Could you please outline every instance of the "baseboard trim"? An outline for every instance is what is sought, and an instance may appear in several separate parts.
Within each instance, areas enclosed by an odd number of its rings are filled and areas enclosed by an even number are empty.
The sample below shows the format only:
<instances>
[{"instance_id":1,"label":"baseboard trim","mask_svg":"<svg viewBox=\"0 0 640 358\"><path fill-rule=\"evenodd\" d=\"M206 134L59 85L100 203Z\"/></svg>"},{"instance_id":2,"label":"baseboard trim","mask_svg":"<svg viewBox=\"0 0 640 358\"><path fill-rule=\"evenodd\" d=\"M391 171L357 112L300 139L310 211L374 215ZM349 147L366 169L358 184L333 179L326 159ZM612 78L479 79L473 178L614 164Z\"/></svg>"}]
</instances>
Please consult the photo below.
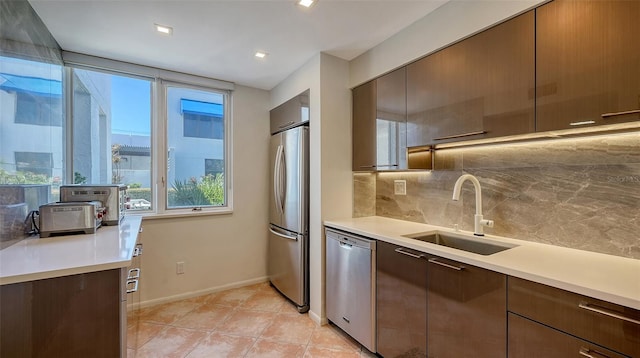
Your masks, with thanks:
<instances>
[{"instance_id":1,"label":"baseboard trim","mask_svg":"<svg viewBox=\"0 0 640 358\"><path fill-rule=\"evenodd\" d=\"M309 318L315 323L320 326L328 324L328 320L326 317L322 318L312 310L308 310Z\"/></svg>"},{"instance_id":2,"label":"baseboard trim","mask_svg":"<svg viewBox=\"0 0 640 358\"><path fill-rule=\"evenodd\" d=\"M240 281L201 290L194 291L153 299L130 304L127 305L128 309L135 310L181 300L200 296L226 290L267 282L269 278L266 276L261 277L248 280Z\"/></svg>"}]
</instances>

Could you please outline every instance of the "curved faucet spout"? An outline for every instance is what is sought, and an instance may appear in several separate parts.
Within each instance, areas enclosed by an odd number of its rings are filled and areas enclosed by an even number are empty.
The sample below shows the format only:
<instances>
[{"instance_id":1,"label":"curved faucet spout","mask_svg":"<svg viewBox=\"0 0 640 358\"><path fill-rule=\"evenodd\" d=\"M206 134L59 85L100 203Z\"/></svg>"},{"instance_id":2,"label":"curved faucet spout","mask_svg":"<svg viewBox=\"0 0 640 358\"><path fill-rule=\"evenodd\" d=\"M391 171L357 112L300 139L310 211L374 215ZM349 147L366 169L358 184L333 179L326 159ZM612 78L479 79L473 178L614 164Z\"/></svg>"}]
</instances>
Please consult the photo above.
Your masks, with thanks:
<instances>
[{"instance_id":1,"label":"curved faucet spout","mask_svg":"<svg viewBox=\"0 0 640 358\"><path fill-rule=\"evenodd\" d=\"M464 182L468 180L472 182L475 190L476 212L474 219L474 234L478 236L484 236L483 230L483 226L493 227L495 223L491 220L487 220L483 219L482 210L482 201L481 188L479 180L474 176L470 174L462 174L457 180L454 186L454 188L452 200L457 201L459 200L461 192L461 188Z\"/></svg>"},{"instance_id":2,"label":"curved faucet spout","mask_svg":"<svg viewBox=\"0 0 640 358\"><path fill-rule=\"evenodd\" d=\"M458 201L460 197L462 184L468 180L472 182L474 186L475 191L476 207L476 214L482 215L482 205L481 188L479 180L474 176L470 174L464 174L458 178L454 186L453 199L454 201Z\"/></svg>"}]
</instances>

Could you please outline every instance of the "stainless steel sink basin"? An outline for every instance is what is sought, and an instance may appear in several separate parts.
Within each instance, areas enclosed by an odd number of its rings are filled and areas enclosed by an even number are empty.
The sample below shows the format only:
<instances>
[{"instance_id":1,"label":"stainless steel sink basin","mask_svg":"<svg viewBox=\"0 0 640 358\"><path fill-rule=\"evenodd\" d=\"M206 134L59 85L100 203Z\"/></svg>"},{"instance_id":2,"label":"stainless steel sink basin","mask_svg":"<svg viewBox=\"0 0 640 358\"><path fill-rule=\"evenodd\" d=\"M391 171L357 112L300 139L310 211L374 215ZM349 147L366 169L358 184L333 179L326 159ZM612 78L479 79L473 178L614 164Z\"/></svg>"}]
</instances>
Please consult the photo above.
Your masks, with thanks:
<instances>
[{"instance_id":1,"label":"stainless steel sink basin","mask_svg":"<svg viewBox=\"0 0 640 358\"><path fill-rule=\"evenodd\" d=\"M489 240L480 237L476 238L467 238L460 236L442 233L430 233L428 234L420 233L415 234L403 235L405 237L421 241L444 246L456 249L483 255L490 255L518 246Z\"/></svg>"}]
</instances>

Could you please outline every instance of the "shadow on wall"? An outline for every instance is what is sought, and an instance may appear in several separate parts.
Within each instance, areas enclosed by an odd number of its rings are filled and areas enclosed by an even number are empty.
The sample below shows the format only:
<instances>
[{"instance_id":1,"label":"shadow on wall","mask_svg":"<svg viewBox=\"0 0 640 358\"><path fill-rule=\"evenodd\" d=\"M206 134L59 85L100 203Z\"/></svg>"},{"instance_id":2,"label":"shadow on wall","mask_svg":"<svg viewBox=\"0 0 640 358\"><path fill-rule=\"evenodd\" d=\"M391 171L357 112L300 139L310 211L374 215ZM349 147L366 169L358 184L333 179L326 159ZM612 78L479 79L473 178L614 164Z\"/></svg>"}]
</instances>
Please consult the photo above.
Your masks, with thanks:
<instances>
[{"instance_id":1,"label":"shadow on wall","mask_svg":"<svg viewBox=\"0 0 640 358\"><path fill-rule=\"evenodd\" d=\"M631 258L640 259L640 209L640 133L631 134L470 148L441 150L435 156L435 170L431 172L403 173L354 174L354 217L375 215L448 227L458 224L464 230L473 231L473 216L475 212L475 197L471 184L464 184L460 202L451 201L455 180L463 173L473 174L481 181L484 217L495 221L495 228L485 228L486 233ZM407 180L407 196L393 195L393 182L397 179Z\"/></svg>"}]
</instances>

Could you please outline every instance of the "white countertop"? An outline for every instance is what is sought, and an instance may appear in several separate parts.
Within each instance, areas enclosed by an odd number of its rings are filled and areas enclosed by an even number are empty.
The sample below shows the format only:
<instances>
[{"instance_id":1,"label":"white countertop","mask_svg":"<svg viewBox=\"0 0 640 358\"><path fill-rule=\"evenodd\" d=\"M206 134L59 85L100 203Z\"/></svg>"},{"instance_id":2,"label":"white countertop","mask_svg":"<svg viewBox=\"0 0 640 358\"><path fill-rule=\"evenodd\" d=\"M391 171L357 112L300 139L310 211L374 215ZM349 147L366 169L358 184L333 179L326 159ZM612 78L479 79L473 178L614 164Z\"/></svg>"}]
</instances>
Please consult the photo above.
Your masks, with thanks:
<instances>
[{"instance_id":1,"label":"white countertop","mask_svg":"<svg viewBox=\"0 0 640 358\"><path fill-rule=\"evenodd\" d=\"M142 220L142 216L126 216L119 226L104 226L99 228L95 234L83 234L41 238L36 237L24 239L0 251L0 285L99 271L129 266L136 243Z\"/></svg>"},{"instance_id":2,"label":"white countertop","mask_svg":"<svg viewBox=\"0 0 640 358\"><path fill-rule=\"evenodd\" d=\"M437 245L403 237L402 235L440 231L445 232L454 232L447 228L375 216L371 217L324 221L326 226L342 230L453 260L562 289L640 310L640 260L633 259L519 240L486 235L487 239L518 245L514 248L486 256Z\"/></svg>"}]
</instances>

